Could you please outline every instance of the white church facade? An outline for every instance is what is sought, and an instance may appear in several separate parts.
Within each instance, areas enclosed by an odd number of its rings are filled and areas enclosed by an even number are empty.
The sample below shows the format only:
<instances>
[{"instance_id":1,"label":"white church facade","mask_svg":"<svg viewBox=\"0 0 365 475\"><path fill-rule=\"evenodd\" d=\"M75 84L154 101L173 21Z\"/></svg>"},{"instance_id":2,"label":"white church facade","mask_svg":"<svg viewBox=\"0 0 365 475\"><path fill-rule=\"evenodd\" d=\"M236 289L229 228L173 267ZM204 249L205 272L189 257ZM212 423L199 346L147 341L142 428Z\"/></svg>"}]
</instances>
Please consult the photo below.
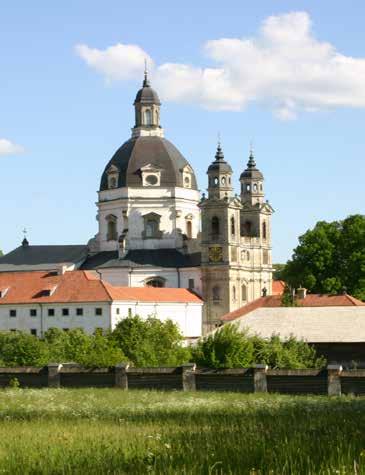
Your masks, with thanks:
<instances>
[{"instance_id":1,"label":"white church facade","mask_svg":"<svg viewBox=\"0 0 365 475\"><path fill-rule=\"evenodd\" d=\"M0 272L62 269L71 271L77 269L90 271L112 285L122 287L189 288L204 300L203 332L208 331L219 323L220 317L263 295L270 295L272 290L271 227L272 206L264 199L264 177L258 169L251 152L246 168L240 176L241 195L235 195L233 189L233 174L219 143L215 157L208 169L208 194L200 194L193 167L164 135L160 122L160 100L155 90L151 87L146 72L143 84L134 101L135 121L131 136L116 152L104 169L98 193L97 211L98 233L84 246L32 246L25 240L21 246L0 259Z\"/></svg>"}]
</instances>

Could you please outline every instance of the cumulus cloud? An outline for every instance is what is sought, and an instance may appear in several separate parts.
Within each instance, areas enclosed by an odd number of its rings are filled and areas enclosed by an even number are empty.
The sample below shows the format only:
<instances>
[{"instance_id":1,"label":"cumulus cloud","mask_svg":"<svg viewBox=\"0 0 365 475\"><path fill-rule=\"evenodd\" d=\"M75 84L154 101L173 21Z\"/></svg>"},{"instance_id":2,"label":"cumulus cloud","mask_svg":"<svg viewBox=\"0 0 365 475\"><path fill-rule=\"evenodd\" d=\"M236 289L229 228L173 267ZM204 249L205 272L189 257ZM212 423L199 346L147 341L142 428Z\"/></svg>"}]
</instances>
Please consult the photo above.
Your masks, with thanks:
<instances>
[{"instance_id":1,"label":"cumulus cloud","mask_svg":"<svg viewBox=\"0 0 365 475\"><path fill-rule=\"evenodd\" d=\"M88 64L104 76L109 81L140 78L145 57L150 65L153 82L164 100L179 102L195 103L207 108L221 110L241 110L251 102L259 102L267 105L272 109L275 116L282 120L291 120L296 118L299 113L320 110L326 108L347 107L360 108L365 107L365 58L356 58L343 55L330 43L318 40L313 34L311 20L307 12L292 12L286 14L268 17L263 22L256 36L252 38L224 38L207 41L204 47L204 53L213 65L212 67L200 67L187 64L173 63L154 64L151 57L139 46L118 44L104 50L92 49L85 45L76 46L77 52Z\"/></svg>"},{"instance_id":2,"label":"cumulus cloud","mask_svg":"<svg viewBox=\"0 0 365 475\"><path fill-rule=\"evenodd\" d=\"M24 152L24 148L22 146L15 144L12 142L6 139L2 138L0 138L0 156L5 156L16 155L20 154Z\"/></svg>"}]
</instances>

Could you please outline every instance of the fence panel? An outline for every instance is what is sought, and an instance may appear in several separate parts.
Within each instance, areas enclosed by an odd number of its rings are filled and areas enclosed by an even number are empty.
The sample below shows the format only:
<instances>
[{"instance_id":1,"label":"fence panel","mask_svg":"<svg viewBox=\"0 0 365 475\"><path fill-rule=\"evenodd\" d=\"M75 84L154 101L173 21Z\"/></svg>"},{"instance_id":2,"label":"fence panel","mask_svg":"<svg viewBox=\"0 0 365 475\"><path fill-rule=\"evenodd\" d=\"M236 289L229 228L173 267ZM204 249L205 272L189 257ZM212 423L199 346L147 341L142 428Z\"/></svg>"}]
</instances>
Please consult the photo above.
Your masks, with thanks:
<instances>
[{"instance_id":1,"label":"fence panel","mask_svg":"<svg viewBox=\"0 0 365 475\"><path fill-rule=\"evenodd\" d=\"M300 370L296 371L288 370L269 370L267 373L267 388L268 392L274 392L286 394L311 394L324 395L328 393L328 388L327 375L326 371Z\"/></svg>"},{"instance_id":2,"label":"fence panel","mask_svg":"<svg viewBox=\"0 0 365 475\"><path fill-rule=\"evenodd\" d=\"M196 390L225 391L243 392L246 393L254 392L254 384L253 371L248 369L230 370L206 370L202 369L197 371L195 375L196 385Z\"/></svg>"}]
</instances>

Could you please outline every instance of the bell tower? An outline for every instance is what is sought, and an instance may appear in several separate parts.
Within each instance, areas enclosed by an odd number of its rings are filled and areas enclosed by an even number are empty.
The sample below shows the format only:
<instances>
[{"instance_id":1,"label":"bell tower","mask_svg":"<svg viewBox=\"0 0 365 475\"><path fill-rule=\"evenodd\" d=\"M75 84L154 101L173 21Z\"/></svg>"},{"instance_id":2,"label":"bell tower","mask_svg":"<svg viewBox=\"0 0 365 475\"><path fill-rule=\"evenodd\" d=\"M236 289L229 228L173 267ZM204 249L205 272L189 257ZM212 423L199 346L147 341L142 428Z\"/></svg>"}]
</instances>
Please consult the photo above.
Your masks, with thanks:
<instances>
[{"instance_id":1,"label":"bell tower","mask_svg":"<svg viewBox=\"0 0 365 475\"><path fill-rule=\"evenodd\" d=\"M203 331L206 332L214 328L219 322L219 318L224 314L237 308L237 290L232 270L237 264L240 241L240 213L242 206L238 197L234 195L232 183L232 168L225 160L221 145L218 143L215 159L208 168L207 172L208 178L208 198L204 195L199 205L201 210L202 230L201 250L202 254L202 279L203 295L205 302L203 326Z\"/></svg>"}]
</instances>

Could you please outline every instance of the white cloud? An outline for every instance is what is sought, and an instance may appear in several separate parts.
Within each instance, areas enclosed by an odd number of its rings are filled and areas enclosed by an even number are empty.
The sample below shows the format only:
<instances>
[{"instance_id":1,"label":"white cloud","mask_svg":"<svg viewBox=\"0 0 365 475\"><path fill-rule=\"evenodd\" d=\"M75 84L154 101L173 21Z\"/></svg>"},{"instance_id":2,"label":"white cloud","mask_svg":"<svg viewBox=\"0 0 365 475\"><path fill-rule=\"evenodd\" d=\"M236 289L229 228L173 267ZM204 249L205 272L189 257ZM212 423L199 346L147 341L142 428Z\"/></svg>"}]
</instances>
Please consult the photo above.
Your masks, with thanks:
<instances>
[{"instance_id":1,"label":"white cloud","mask_svg":"<svg viewBox=\"0 0 365 475\"><path fill-rule=\"evenodd\" d=\"M315 111L326 108L346 107L365 108L365 58L355 58L341 54L333 45L319 40L313 35L310 17L306 12L293 12L266 18L255 38L224 38L208 41L204 46L205 55L216 65L212 67L198 67L186 64L168 63L154 66L152 59L139 46L118 44L104 50L92 49L85 45L77 46L77 52L89 65L105 76L108 81L140 78L145 57L149 62L153 81L163 100L194 103L210 109L242 110L249 102L255 101L268 105L280 120L293 120L302 111Z\"/></svg>"},{"instance_id":2,"label":"white cloud","mask_svg":"<svg viewBox=\"0 0 365 475\"><path fill-rule=\"evenodd\" d=\"M5 156L16 155L20 154L24 152L24 148L22 146L15 144L10 141L6 139L0 138L0 156Z\"/></svg>"}]
</instances>

